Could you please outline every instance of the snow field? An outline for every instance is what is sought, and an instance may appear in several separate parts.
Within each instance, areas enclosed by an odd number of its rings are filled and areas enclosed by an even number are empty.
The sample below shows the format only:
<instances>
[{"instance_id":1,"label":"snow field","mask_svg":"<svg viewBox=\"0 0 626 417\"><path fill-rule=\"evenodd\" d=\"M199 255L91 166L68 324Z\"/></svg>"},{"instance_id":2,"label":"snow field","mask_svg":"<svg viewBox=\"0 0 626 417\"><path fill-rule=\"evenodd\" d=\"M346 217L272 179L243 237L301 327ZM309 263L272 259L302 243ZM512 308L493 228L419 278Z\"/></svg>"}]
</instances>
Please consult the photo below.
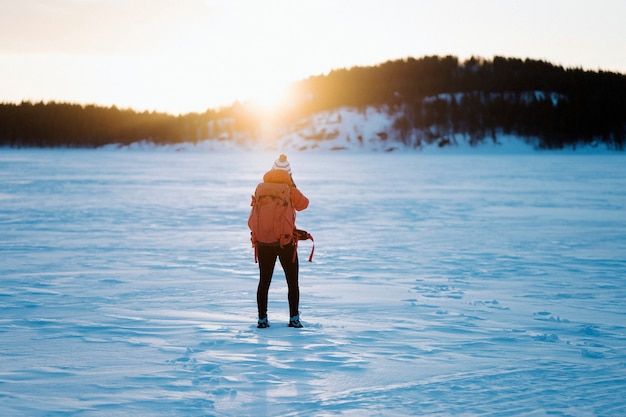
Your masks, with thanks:
<instances>
[{"instance_id":1,"label":"snow field","mask_svg":"<svg viewBox=\"0 0 626 417\"><path fill-rule=\"evenodd\" d=\"M508 155L289 153L296 184L312 200L309 209L298 214L297 225L316 237L313 263L306 262L311 242L300 243L302 331L288 328L286 283L278 265L270 293L270 329L255 329L257 272L246 226L251 192L277 155L273 153L202 153L93 151L1 150L0 161L0 415L304 416L363 415L624 415L626 411L624 368L626 363L626 269L625 166L621 155L576 155L555 153Z\"/></svg>"}]
</instances>

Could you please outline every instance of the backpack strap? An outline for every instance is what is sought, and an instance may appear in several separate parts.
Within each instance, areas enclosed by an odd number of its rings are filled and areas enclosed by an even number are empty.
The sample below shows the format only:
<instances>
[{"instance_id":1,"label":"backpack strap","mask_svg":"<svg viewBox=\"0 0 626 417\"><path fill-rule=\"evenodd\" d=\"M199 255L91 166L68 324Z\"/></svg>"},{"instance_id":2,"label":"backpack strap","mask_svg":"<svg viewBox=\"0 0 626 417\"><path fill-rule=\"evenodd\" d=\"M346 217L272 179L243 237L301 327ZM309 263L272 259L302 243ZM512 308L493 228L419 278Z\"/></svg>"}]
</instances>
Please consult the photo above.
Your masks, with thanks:
<instances>
[{"instance_id":1,"label":"backpack strap","mask_svg":"<svg viewBox=\"0 0 626 417\"><path fill-rule=\"evenodd\" d=\"M303 230L295 229L293 235L293 240L294 252L292 262L295 262L297 250L298 242L300 240L311 240L313 243L310 255L308 261L312 263L313 253L314 255L315 245L314 240L311 234Z\"/></svg>"},{"instance_id":2,"label":"backpack strap","mask_svg":"<svg viewBox=\"0 0 626 417\"><path fill-rule=\"evenodd\" d=\"M309 234L308 235L308 240L309 238L312 242L312 247L308 261L311 262L312 262L312 260L315 248L315 245L313 237Z\"/></svg>"},{"instance_id":3,"label":"backpack strap","mask_svg":"<svg viewBox=\"0 0 626 417\"><path fill-rule=\"evenodd\" d=\"M258 254L257 243L254 235L251 231L251 242L252 246L254 249L254 259L255 263L258 263ZM255 195L251 195L251 202L250 206L254 208L257 202Z\"/></svg>"},{"instance_id":4,"label":"backpack strap","mask_svg":"<svg viewBox=\"0 0 626 417\"><path fill-rule=\"evenodd\" d=\"M256 242L253 241L252 245L254 249L254 259L255 263L258 263L258 251Z\"/></svg>"}]
</instances>

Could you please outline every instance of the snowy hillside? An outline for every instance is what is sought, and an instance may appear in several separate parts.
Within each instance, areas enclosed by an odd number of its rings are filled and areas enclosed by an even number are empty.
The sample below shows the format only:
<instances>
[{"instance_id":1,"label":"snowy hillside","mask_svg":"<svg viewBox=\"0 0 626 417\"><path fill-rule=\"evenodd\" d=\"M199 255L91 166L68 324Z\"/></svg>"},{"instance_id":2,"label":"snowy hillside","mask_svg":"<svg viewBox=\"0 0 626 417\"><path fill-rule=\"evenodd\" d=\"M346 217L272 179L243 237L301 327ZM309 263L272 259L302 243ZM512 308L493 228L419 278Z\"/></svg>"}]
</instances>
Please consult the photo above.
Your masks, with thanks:
<instances>
[{"instance_id":1,"label":"snowy hillside","mask_svg":"<svg viewBox=\"0 0 626 417\"><path fill-rule=\"evenodd\" d=\"M320 113L302 121L295 130L284 135L278 140L278 148L286 150L355 150L388 151L395 150L405 146L397 141L392 126L394 118L374 108L370 107L362 112L353 109L343 108L337 111Z\"/></svg>"},{"instance_id":2,"label":"snowy hillside","mask_svg":"<svg viewBox=\"0 0 626 417\"><path fill-rule=\"evenodd\" d=\"M278 150L331 150L336 151L343 150L389 152L394 151L426 151L435 149L466 150L472 148L484 150L497 150L529 152L533 150L533 146L516 137L504 137L495 142L489 138L481 145L470 147L468 138L461 135L441 135L434 132L432 139L428 141L421 137L414 134L404 142L400 140L398 133L393 124L400 115L391 113L385 108L369 107L362 111L351 108L343 108L336 111L319 113L303 121L292 131L281 136L277 142Z\"/></svg>"},{"instance_id":3,"label":"snowy hillside","mask_svg":"<svg viewBox=\"0 0 626 417\"><path fill-rule=\"evenodd\" d=\"M490 153L537 153L536 141L525 139L512 135L498 134L495 140L488 136L471 145L469 136L458 134L445 134L433 129L428 138L414 132L403 142L393 125L399 116L383 108L369 107L363 110L345 107L334 111L324 112L315 114L279 131L267 127L261 134L261 138L256 140L233 130L228 134L218 135L200 142L158 146L161 150L192 151L233 151L240 150L263 151L344 151L367 152L410 152L463 153L467 152ZM579 147L570 151L595 153L608 151L605 144L596 144L586 147ZM156 145L144 141L121 147L131 149L154 149ZM120 145L107 145L106 149L117 149ZM222 124L234 123L225 119Z\"/></svg>"}]
</instances>

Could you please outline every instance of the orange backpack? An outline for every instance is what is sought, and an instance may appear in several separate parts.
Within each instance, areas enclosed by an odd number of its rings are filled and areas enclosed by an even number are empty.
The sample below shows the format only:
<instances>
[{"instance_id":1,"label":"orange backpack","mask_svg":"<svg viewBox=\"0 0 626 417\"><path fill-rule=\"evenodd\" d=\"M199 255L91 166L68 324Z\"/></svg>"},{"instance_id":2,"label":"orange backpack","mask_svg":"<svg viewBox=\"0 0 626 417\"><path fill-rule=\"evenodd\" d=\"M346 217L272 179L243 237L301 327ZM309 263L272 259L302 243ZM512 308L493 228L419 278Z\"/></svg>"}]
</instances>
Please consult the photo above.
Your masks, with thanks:
<instances>
[{"instance_id":1,"label":"orange backpack","mask_svg":"<svg viewBox=\"0 0 626 417\"><path fill-rule=\"evenodd\" d=\"M288 184L280 183L260 183L256 188L251 204L252 208L248 223L251 233L251 237L253 244L258 242L267 244L278 243L281 247L291 242L294 229L295 229L295 210L292 206L291 199L290 188Z\"/></svg>"},{"instance_id":2,"label":"orange backpack","mask_svg":"<svg viewBox=\"0 0 626 417\"><path fill-rule=\"evenodd\" d=\"M277 244L282 247L291 243L297 248L297 241L307 239L313 240L312 236L306 232L296 229L295 224L296 212L292 204L290 186L284 183L263 183L257 185L251 204L252 207L248 222L251 233L252 244L255 249L255 262L257 262L257 244ZM313 250L308 260L312 262Z\"/></svg>"}]
</instances>

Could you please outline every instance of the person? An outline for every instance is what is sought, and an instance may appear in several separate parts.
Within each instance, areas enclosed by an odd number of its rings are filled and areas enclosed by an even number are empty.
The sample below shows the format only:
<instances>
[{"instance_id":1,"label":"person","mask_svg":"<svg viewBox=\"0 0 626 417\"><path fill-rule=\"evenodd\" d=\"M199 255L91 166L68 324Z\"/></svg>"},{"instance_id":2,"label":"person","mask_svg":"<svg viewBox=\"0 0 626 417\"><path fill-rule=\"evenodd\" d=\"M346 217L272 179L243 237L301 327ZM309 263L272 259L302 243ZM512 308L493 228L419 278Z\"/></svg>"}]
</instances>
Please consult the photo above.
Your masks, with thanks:
<instances>
[{"instance_id":1,"label":"person","mask_svg":"<svg viewBox=\"0 0 626 417\"><path fill-rule=\"evenodd\" d=\"M257 242L257 251L259 270L259 282L257 290L258 322L258 328L266 328L270 326L267 315L268 294L277 258L278 258L284 272L288 288L288 297L290 316L289 327L302 328L299 313L299 263L297 255L297 245L292 242L282 245L278 242L268 244ZM302 211L308 207L309 200L296 186L292 177L291 167L286 155L282 154L274 163L271 170L265 173L263 177L263 183L284 183L290 185L290 193L294 219L295 219L295 211Z\"/></svg>"}]
</instances>

